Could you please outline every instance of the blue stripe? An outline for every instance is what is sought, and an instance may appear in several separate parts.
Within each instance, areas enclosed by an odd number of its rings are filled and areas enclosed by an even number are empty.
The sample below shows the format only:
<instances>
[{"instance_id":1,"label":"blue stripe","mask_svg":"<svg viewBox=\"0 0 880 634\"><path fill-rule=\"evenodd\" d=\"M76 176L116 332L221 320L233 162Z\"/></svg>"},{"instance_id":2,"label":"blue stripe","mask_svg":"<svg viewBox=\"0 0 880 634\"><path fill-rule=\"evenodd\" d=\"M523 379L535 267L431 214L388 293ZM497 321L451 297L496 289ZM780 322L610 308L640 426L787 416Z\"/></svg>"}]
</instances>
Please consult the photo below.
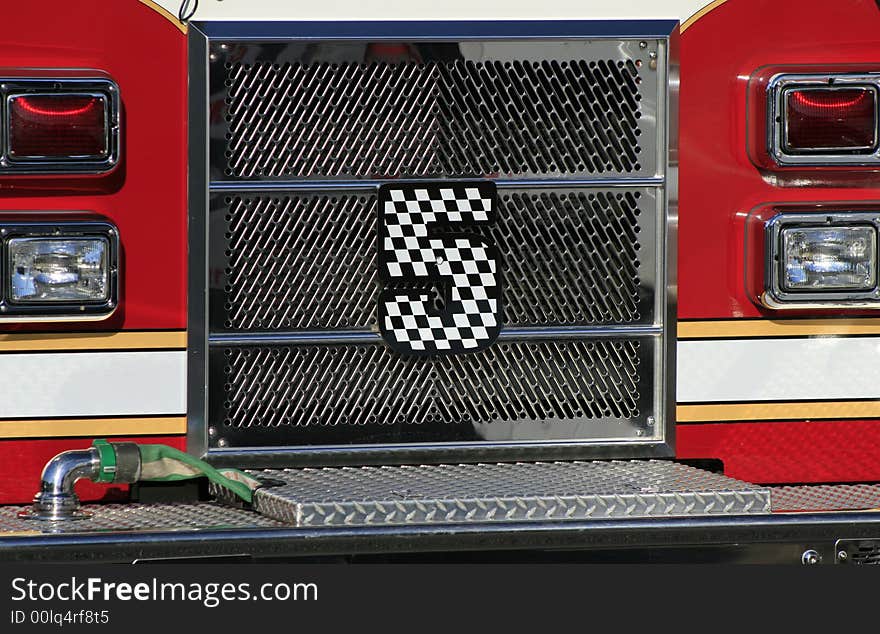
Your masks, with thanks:
<instances>
[{"instance_id":1,"label":"blue stripe","mask_svg":"<svg viewBox=\"0 0 880 634\"><path fill-rule=\"evenodd\" d=\"M237 40L308 39L333 40L417 40L432 41L455 40L532 39L575 39L608 37L663 38L668 36L678 24L678 20L555 20L551 21L370 21L348 22L312 21L304 22L195 22L197 28L213 39Z\"/></svg>"}]
</instances>

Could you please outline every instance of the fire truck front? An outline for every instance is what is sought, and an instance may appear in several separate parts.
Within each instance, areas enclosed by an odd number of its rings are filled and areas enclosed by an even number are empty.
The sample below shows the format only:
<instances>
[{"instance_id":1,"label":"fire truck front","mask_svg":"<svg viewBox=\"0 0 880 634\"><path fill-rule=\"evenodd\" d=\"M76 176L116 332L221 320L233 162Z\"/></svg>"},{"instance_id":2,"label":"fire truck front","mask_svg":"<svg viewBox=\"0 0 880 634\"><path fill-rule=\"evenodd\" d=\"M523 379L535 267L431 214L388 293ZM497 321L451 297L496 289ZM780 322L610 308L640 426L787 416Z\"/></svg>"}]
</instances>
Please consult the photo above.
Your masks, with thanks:
<instances>
[{"instance_id":1,"label":"fire truck front","mask_svg":"<svg viewBox=\"0 0 880 634\"><path fill-rule=\"evenodd\" d=\"M754 559L867 562L880 558L880 474L880 269L878 263L880 132L880 6L872 0L756 0L518 3L361 2L299 7L279 0L56 1L13 6L0 39L0 514L0 557L21 559L177 557L235 553L292 557L303 554L538 548L609 549L710 545Z\"/></svg>"}]
</instances>

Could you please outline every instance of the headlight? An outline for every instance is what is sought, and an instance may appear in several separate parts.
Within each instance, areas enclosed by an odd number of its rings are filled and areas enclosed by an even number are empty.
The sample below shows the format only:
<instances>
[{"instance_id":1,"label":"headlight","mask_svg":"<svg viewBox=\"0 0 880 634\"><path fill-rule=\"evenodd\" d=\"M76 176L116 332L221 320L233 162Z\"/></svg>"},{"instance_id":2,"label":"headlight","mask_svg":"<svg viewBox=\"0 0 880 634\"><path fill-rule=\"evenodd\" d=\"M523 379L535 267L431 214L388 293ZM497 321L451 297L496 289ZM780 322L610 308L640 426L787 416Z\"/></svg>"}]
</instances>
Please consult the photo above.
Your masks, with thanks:
<instances>
[{"instance_id":1,"label":"headlight","mask_svg":"<svg viewBox=\"0 0 880 634\"><path fill-rule=\"evenodd\" d=\"M766 303L775 308L824 307L880 307L880 286L878 282L878 233L880 213L850 212L807 214L777 214L767 225Z\"/></svg>"},{"instance_id":2,"label":"headlight","mask_svg":"<svg viewBox=\"0 0 880 634\"><path fill-rule=\"evenodd\" d=\"M877 251L876 230L871 226L818 228L810 227L783 229L782 234L783 277L782 284L786 291L797 291L849 290L864 292L872 290L877 285Z\"/></svg>"},{"instance_id":3,"label":"headlight","mask_svg":"<svg viewBox=\"0 0 880 634\"><path fill-rule=\"evenodd\" d=\"M105 222L84 222L59 224L47 223L8 224L0 222L0 233L4 238L0 245L5 279L0 297L0 320L9 319L24 321L39 319L101 319L115 310L117 297L117 276L118 237L115 227Z\"/></svg>"},{"instance_id":4,"label":"headlight","mask_svg":"<svg viewBox=\"0 0 880 634\"><path fill-rule=\"evenodd\" d=\"M18 304L38 302L106 302L109 298L109 270L108 266L109 240L100 237L59 239L51 238L22 238L9 240L8 245L9 268L12 272L10 301Z\"/></svg>"}]
</instances>

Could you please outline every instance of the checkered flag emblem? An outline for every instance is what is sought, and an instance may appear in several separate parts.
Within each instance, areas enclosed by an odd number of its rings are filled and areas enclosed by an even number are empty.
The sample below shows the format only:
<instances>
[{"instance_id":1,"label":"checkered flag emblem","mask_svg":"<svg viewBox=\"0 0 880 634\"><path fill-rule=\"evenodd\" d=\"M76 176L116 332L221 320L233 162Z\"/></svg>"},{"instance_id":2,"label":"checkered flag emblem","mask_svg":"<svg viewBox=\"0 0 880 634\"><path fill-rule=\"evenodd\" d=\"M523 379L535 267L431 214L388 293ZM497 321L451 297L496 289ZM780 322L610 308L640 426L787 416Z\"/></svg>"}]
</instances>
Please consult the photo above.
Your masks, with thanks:
<instances>
[{"instance_id":1,"label":"checkered flag emblem","mask_svg":"<svg viewBox=\"0 0 880 634\"><path fill-rule=\"evenodd\" d=\"M502 321L500 262L496 248L482 236L465 233L469 226L492 223L495 218L496 189L493 182L480 181L383 185L379 192L379 276L384 286L379 298L378 321L381 334L391 347L402 354L422 355L476 351L487 347L498 337ZM434 301L437 290L442 297L441 308Z\"/></svg>"}]
</instances>

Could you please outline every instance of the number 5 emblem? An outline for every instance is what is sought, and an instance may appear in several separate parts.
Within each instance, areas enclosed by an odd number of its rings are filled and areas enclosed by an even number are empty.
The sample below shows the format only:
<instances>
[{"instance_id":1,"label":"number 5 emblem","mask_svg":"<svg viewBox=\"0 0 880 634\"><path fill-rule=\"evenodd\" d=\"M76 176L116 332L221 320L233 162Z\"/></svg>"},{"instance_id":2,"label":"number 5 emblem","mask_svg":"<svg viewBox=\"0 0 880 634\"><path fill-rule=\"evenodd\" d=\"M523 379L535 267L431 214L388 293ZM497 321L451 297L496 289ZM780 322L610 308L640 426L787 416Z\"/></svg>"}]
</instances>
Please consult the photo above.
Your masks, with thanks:
<instances>
[{"instance_id":1,"label":"number 5 emblem","mask_svg":"<svg viewBox=\"0 0 880 634\"><path fill-rule=\"evenodd\" d=\"M402 354L417 355L470 352L487 348L499 336L502 320L500 262L496 248L483 237L464 232L468 226L489 224L496 219L496 190L494 182L470 181L403 184L387 184L380 187L378 197L379 215L378 266L383 289L379 296L378 319L380 332L388 345ZM440 293L442 308L434 305L432 287Z\"/></svg>"}]
</instances>

